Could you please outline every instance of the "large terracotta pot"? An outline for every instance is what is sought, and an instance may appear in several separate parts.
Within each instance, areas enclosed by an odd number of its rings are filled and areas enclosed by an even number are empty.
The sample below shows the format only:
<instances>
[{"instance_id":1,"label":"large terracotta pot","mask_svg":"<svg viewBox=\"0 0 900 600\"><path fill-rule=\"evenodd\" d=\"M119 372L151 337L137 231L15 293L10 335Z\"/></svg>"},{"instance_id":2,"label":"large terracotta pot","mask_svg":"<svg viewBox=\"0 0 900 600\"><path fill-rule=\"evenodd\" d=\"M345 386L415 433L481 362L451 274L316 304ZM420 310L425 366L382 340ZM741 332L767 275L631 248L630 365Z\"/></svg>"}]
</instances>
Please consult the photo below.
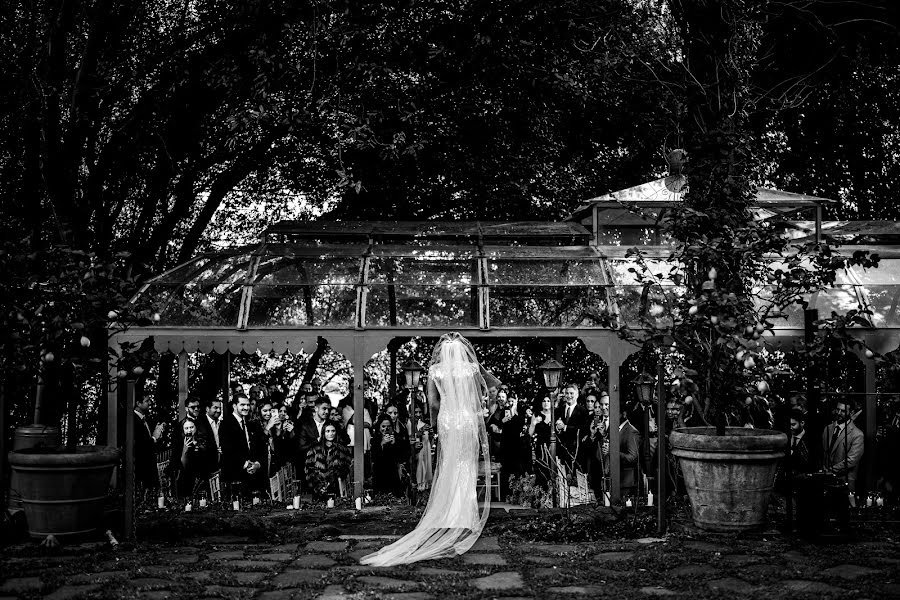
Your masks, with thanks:
<instances>
[{"instance_id":1,"label":"large terracotta pot","mask_svg":"<svg viewBox=\"0 0 900 600\"><path fill-rule=\"evenodd\" d=\"M14 434L12 450L17 451L28 448L47 447L56 447L60 445L61 441L59 428L35 424L16 428ZM20 490L21 485L19 481L18 472L12 471L10 475L9 505L10 509L22 509Z\"/></svg>"},{"instance_id":2,"label":"large terracotta pot","mask_svg":"<svg viewBox=\"0 0 900 600\"><path fill-rule=\"evenodd\" d=\"M690 427L674 429L671 435L673 453L679 460L683 473L685 484L692 506L693 520L699 528L714 531L731 531L757 528L763 525L769 500L773 490L777 464L784 455L788 444L787 435L779 431L728 427L724 435L718 436L714 427Z\"/></svg>"},{"instance_id":3,"label":"large terracotta pot","mask_svg":"<svg viewBox=\"0 0 900 600\"><path fill-rule=\"evenodd\" d=\"M50 534L65 538L82 536L94 533L103 525L104 509L112 472L119 459L119 449L110 447L80 446L73 451L68 451L64 448L33 448L10 452L9 459L12 472L16 475L30 535L40 539Z\"/></svg>"}]
</instances>

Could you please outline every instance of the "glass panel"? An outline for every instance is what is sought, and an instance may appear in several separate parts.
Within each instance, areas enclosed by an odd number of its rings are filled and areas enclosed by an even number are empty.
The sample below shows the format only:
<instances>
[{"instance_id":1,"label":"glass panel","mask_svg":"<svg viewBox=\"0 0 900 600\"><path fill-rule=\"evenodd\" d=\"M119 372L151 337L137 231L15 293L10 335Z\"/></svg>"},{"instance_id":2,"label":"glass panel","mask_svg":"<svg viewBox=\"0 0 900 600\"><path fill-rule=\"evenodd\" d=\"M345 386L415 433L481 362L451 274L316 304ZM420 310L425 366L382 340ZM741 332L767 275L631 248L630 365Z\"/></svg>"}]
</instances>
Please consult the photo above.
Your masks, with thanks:
<instances>
[{"instance_id":1,"label":"glass panel","mask_svg":"<svg viewBox=\"0 0 900 600\"><path fill-rule=\"evenodd\" d=\"M369 287L366 303L366 325L371 327L412 326L440 327L445 326L470 326L477 325L477 288L466 286L426 286L398 285L394 286L374 285ZM391 309L393 304L396 313L392 320Z\"/></svg>"},{"instance_id":2,"label":"glass panel","mask_svg":"<svg viewBox=\"0 0 900 600\"><path fill-rule=\"evenodd\" d=\"M504 286L490 288L490 323L492 327L603 327L600 318L607 305L606 287L600 286L575 286L561 287Z\"/></svg>"},{"instance_id":3,"label":"glass panel","mask_svg":"<svg viewBox=\"0 0 900 600\"><path fill-rule=\"evenodd\" d=\"M594 247L587 246L500 246L485 245L483 249L485 257L489 259L524 259L545 258L561 260L574 260L597 259L601 257Z\"/></svg>"},{"instance_id":4,"label":"glass panel","mask_svg":"<svg viewBox=\"0 0 900 600\"><path fill-rule=\"evenodd\" d=\"M818 309L820 318L828 317L834 312L843 315L849 310L859 308L859 300L854 286L845 285L812 294L810 298L810 307Z\"/></svg>"},{"instance_id":5,"label":"glass panel","mask_svg":"<svg viewBox=\"0 0 900 600\"><path fill-rule=\"evenodd\" d=\"M900 327L900 285L871 285L861 287L864 292L868 308L873 311L872 320L875 327Z\"/></svg>"},{"instance_id":6,"label":"glass panel","mask_svg":"<svg viewBox=\"0 0 900 600\"><path fill-rule=\"evenodd\" d=\"M248 327L260 327L301 326L305 327L322 326L355 326L356 302L356 285L316 285L308 286L286 285L254 285L248 319Z\"/></svg>"},{"instance_id":7,"label":"glass panel","mask_svg":"<svg viewBox=\"0 0 900 600\"><path fill-rule=\"evenodd\" d=\"M489 284L571 285L576 286L605 285L608 281L601 260L500 260L492 259L488 262Z\"/></svg>"},{"instance_id":8,"label":"glass panel","mask_svg":"<svg viewBox=\"0 0 900 600\"><path fill-rule=\"evenodd\" d=\"M477 282L477 262L470 258L462 258L454 254L442 257L437 253L428 252L417 256L372 256L369 263L368 282L379 284L395 283L402 284L421 284L445 286L461 285L466 287Z\"/></svg>"},{"instance_id":9,"label":"glass panel","mask_svg":"<svg viewBox=\"0 0 900 600\"><path fill-rule=\"evenodd\" d=\"M653 286L648 289L645 296L645 286L639 285L609 287L611 296L614 300L621 319L632 326L641 324L642 312L646 319L656 310L662 311L652 316L664 317L668 315L668 306L673 304L683 292L683 288L672 286L665 287Z\"/></svg>"},{"instance_id":10,"label":"glass panel","mask_svg":"<svg viewBox=\"0 0 900 600\"><path fill-rule=\"evenodd\" d=\"M177 268L160 279L159 283L180 283L193 282L202 284L211 283L243 283L250 263L251 255L247 254L237 254L206 256Z\"/></svg>"},{"instance_id":11,"label":"glass panel","mask_svg":"<svg viewBox=\"0 0 900 600\"><path fill-rule=\"evenodd\" d=\"M610 227L601 229L599 236L599 245L604 246L620 246L624 247L643 246L666 245L670 244L674 245L676 242L675 238L669 234L652 227Z\"/></svg>"},{"instance_id":12,"label":"glass panel","mask_svg":"<svg viewBox=\"0 0 900 600\"><path fill-rule=\"evenodd\" d=\"M174 283L168 284L151 284L143 295L151 299L152 310L160 314L160 326L227 326L236 327L242 290L242 285L204 285L191 282L187 284Z\"/></svg>"},{"instance_id":13,"label":"glass panel","mask_svg":"<svg viewBox=\"0 0 900 600\"><path fill-rule=\"evenodd\" d=\"M635 259L607 260L614 285L620 286L639 285L639 281L637 275L643 272L644 267ZM644 264L651 274L658 275L666 274L670 272L675 268L674 264L665 259L655 258L644 258Z\"/></svg>"},{"instance_id":14,"label":"glass panel","mask_svg":"<svg viewBox=\"0 0 900 600\"><path fill-rule=\"evenodd\" d=\"M302 285L310 283L317 284L334 284L353 285L359 283L361 258L357 256L339 257L287 256L267 257L261 261L257 271L255 283L267 285Z\"/></svg>"},{"instance_id":15,"label":"glass panel","mask_svg":"<svg viewBox=\"0 0 900 600\"><path fill-rule=\"evenodd\" d=\"M855 286L844 285L814 293L809 296L809 308L818 309L820 318L827 318L834 312L843 315L849 310L859 308L859 303ZM796 304L785 308L785 318L775 321L777 327L798 328L803 328L804 322L803 307ZM755 292L754 303L758 309L766 306L771 294L772 286L767 286Z\"/></svg>"},{"instance_id":16,"label":"glass panel","mask_svg":"<svg viewBox=\"0 0 900 600\"><path fill-rule=\"evenodd\" d=\"M838 282L852 284L896 284L900 285L900 260L896 259L881 259L877 268L869 269L864 269L857 266L851 267L851 273L847 274L842 270L838 272Z\"/></svg>"}]
</instances>

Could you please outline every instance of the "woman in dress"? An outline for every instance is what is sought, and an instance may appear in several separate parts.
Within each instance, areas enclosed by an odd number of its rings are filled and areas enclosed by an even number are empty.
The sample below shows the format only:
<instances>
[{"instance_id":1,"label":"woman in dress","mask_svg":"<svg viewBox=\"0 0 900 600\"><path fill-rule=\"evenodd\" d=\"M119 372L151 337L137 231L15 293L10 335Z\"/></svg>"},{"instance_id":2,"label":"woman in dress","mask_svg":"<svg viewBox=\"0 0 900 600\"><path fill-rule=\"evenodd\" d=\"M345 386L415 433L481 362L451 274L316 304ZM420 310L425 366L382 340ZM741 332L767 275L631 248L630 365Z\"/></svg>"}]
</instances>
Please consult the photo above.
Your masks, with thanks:
<instances>
[{"instance_id":1,"label":"woman in dress","mask_svg":"<svg viewBox=\"0 0 900 600\"><path fill-rule=\"evenodd\" d=\"M381 414L376 421L372 443L372 456L373 488L379 492L384 492L399 496L403 495L401 471L409 456L409 444L400 442L396 436L394 430L393 422L387 414Z\"/></svg>"},{"instance_id":2,"label":"woman in dress","mask_svg":"<svg viewBox=\"0 0 900 600\"><path fill-rule=\"evenodd\" d=\"M416 483L418 491L423 491L431 487L433 478L432 449L430 429L430 425L424 418L422 406L416 406L414 410L416 433L416 446L418 449L416 453Z\"/></svg>"},{"instance_id":3,"label":"woman in dress","mask_svg":"<svg viewBox=\"0 0 900 600\"><path fill-rule=\"evenodd\" d=\"M349 448L338 441L336 424L327 421L323 427L323 437L321 442L312 447L307 453L305 474L310 488L315 498L320 499L329 496L339 496L341 487L339 482L349 474L351 460Z\"/></svg>"},{"instance_id":4,"label":"woman in dress","mask_svg":"<svg viewBox=\"0 0 900 600\"><path fill-rule=\"evenodd\" d=\"M490 455L481 402L489 383L500 383L482 369L469 342L456 332L442 336L435 348L428 374L428 394L433 422L437 424L438 436L437 460L431 492L424 514L415 529L392 544L362 558L360 562L367 565L387 566L454 556L465 552L478 540L490 510L490 499L484 493L486 486L479 488L478 479L480 474L490 481Z\"/></svg>"},{"instance_id":5,"label":"woman in dress","mask_svg":"<svg viewBox=\"0 0 900 600\"><path fill-rule=\"evenodd\" d=\"M531 436L534 452L534 460L533 467L537 483L543 487L548 487L551 470L549 447L551 435L551 397L544 395L540 395L535 407L535 413L531 419L528 432Z\"/></svg>"}]
</instances>

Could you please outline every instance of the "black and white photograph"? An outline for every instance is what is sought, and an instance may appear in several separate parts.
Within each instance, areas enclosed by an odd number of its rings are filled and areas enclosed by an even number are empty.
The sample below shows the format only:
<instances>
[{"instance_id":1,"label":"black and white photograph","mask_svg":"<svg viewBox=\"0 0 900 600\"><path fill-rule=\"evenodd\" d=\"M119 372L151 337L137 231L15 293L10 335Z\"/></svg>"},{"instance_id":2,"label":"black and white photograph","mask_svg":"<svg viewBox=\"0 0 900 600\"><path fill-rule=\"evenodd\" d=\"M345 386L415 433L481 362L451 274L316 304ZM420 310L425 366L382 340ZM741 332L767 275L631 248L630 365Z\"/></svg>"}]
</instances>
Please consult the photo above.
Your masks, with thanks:
<instances>
[{"instance_id":1,"label":"black and white photograph","mask_svg":"<svg viewBox=\"0 0 900 600\"><path fill-rule=\"evenodd\" d=\"M692 598L900 598L900 3L887 0L408 0L6 0L0 4L0 453L0 600L520 600Z\"/></svg>"}]
</instances>

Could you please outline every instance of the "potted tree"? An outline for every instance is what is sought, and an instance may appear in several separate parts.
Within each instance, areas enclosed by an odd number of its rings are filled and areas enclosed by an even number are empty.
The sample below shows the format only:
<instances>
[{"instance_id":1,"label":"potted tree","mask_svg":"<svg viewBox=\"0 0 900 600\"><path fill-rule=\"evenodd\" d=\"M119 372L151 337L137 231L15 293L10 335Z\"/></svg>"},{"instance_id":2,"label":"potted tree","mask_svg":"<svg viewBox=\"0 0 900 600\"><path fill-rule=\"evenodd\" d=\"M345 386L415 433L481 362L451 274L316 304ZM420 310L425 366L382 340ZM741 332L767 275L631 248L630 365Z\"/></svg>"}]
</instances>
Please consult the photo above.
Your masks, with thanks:
<instances>
[{"instance_id":1,"label":"potted tree","mask_svg":"<svg viewBox=\"0 0 900 600\"><path fill-rule=\"evenodd\" d=\"M36 387L33 428L54 427L64 433L64 444L46 443L9 452L12 481L21 500L31 537L73 537L94 532L101 524L111 475L120 457L117 448L79 442L97 438L98 430L85 426L91 416L103 414L108 382L108 332L120 331L134 318L123 309L136 285L125 265L125 254L104 262L97 255L59 245L35 252L24 251L28 244L6 243L0 253L0 277L3 286L0 369L3 374L3 398L15 399L8 412L22 423L29 411L31 391Z\"/></svg>"},{"instance_id":2,"label":"potted tree","mask_svg":"<svg viewBox=\"0 0 900 600\"><path fill-rule=\"evenodd\" d=\"M696 524L705 529L734 530L762 525L778 462L787 448L787 435L772 429L772 379L789 371L786 363L767 341L780 322L804 309L811 294L834 286L838 271L851 265L876 268L879 257L862 251L843 257L824 244L792 242L770 224L747 217L742 220L712 203L701 210L689 204L673 211L662 227L678 241L669 255L660 261L635 248L628 252L637 265L631 269L642 288L640 309L629 322L616 315L611 321L623 338L667 356L673 378L669 393L691 407L703 425L678 429L671 434L674 451L682 466ZM850 335L853 325L868 326L867 310L861 307L820 319L815 325L828 333L809 344L794 346L802 367L828 347L863 345ZM748 196L751 187L728 192Z\"/></svg>"},{"instance_id":3,"label":"potted tree","mask_svg":"<svg viewBox=\"0 0 900 600\"><path fill-rule=\"evenodd\" d=\"M753 79L759 71L765 3L724 2L720 3L675 2L671 14L683 41L678 66L663 89L677 121L677 132L687 148L669 153L671 175L680 184L672 187L685 192L683 205L669 213L660 226L676 244L670 255L658 263L634 250L635 272L643 288L640 311L628 323L611 314L610 321L626 339L671 355L667 360L674 370L671 393L691 405L705 426L674 431L671 438L684 473L696 525L706 528L728 530L756 527L763 522L778 459L784 455L788 438L771 429L771 381L782 367L765 343L773 331L790 312L805 307L810 294L833 286L838 270L850 264L876 267L879 257L861 253L842 258L824 243L793 244L770 222L755 219L752 212L758 164L755 159L760 136L751 125L753 113L766 103L763 97L753 97ZM866 322L863 308L826 318L817 325L843 344L855 343L846 329ZM795 350L807 361L818 349L802 345Z\"/></svg>"}]
</instances>

